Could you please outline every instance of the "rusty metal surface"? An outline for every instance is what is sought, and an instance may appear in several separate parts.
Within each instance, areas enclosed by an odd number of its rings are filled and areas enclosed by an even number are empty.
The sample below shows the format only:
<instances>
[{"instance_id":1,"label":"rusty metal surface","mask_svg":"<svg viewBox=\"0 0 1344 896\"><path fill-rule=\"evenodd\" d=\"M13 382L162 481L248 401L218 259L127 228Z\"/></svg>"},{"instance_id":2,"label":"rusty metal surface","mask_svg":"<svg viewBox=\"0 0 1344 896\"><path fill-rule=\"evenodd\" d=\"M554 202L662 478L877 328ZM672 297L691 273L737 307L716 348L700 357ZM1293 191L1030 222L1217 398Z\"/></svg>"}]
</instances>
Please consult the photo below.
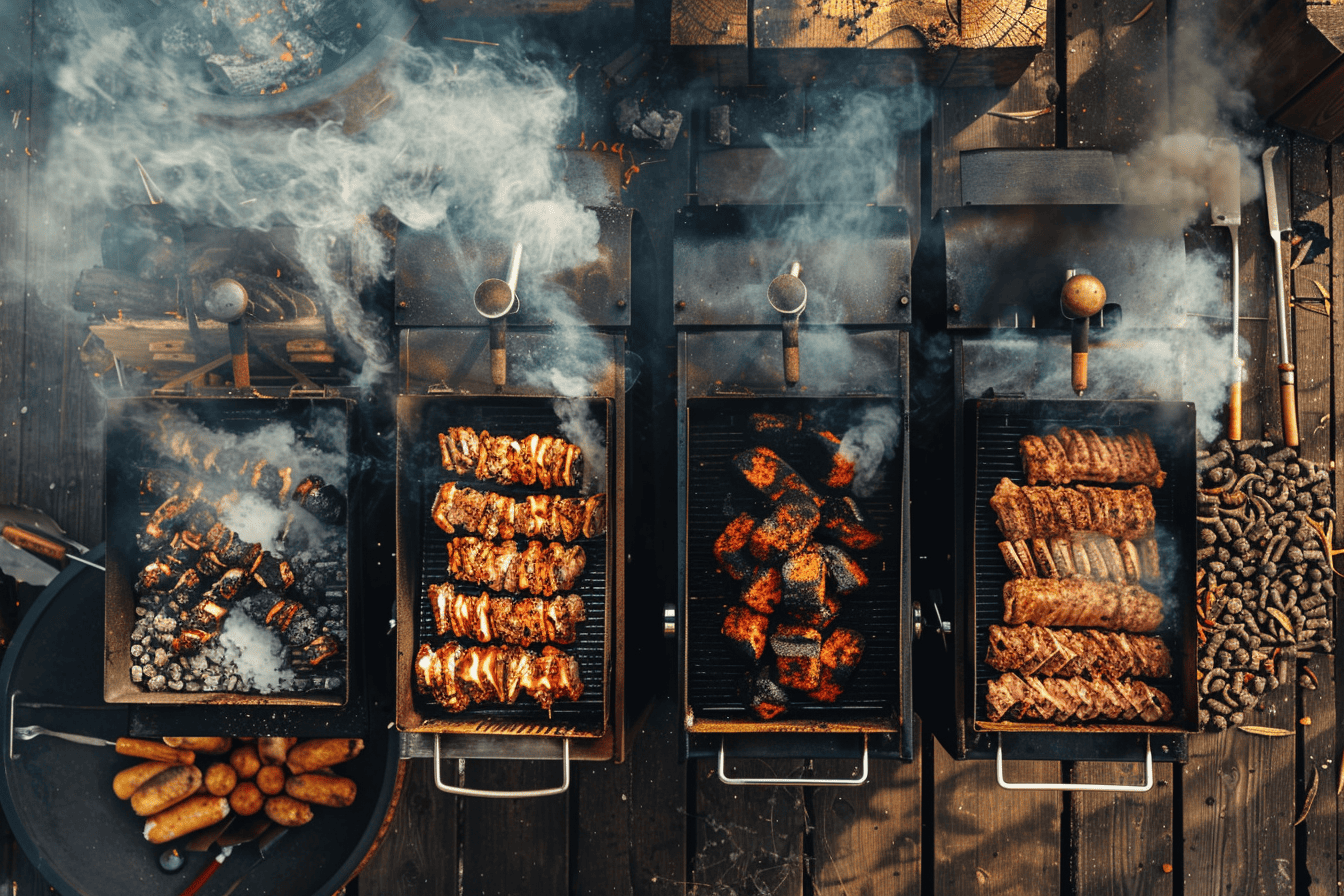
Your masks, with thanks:
<instances>
[{"instance_id":1,"label":"rusty metal surface","mask_svg":"<svg viewBox=\"0 0 1344 896\"><path fill-rule=\"evenodd\" d=\"M742 395L811 397L875 394L899 394L902 388L901 368L905 360L899 331L856 332L837 327L808 327L805 314L799 336L800 382L795 388L785 385L782 334L779 327L683 332L684 360L680 373L688 396Z\"/></svg>"}]
</instances>

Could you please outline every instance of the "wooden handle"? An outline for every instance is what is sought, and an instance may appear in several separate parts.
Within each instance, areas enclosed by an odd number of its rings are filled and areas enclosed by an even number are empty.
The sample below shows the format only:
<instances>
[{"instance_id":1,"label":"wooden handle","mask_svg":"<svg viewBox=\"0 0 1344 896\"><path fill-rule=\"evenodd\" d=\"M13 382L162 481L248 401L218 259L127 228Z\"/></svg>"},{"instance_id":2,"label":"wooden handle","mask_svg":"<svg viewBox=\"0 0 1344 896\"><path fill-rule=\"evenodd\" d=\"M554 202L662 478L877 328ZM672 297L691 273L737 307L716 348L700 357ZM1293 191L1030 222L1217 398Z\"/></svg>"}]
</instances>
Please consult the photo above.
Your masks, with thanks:
<instances>
[{"instance_id":1,"label":"wooden handle","mask_svg":"<svg viewBox=\"0 0 1344 896\"><path fill-rule=\"evenodd\" d=\"M221 866L224 858L220 856L211 861L193 881L188 886L181 894L181 896L194 896Z\"/></svg>"},{"instance_id":2,"label":"wooden handle","mask_svg":"<svg viewBox=\"0 0 1344 896\"><path fill-rule=\"evenodd\" d=\"M489 339L492 383L499 388L507 384L506 325L502 319L491 320Z\"/></svg>"},{"instance_id":3,"label":"wooden handle","mask_svg":"<svg viewBox=\"0 0 1344 896\"><path fill-rule=\"evenodd\" d=\"M1279 365L1280 375L1280 385L1284 440L1287 447L1298 447L1300 438L1298 427L1296 402L1295 379L1295 367L1291 364L1284 363Z\"/></svg>"},{"instance_id":4,"label":"wooden handle","mask_svg":"<svg viewBox=\"0 0 1344 896\"><path fill-rule=\"evenodd\" d=\"M1239 380L1230 385L1228 428L1228 436L1231 441L1238 441L1242 439L1242 384Z\"/></svg>"},{"instance_id":5,"label":"wooden handle","mask_svg":"<svg viewBox=\"0 0 1344 896\"><path fill-rule=\"evenodd\" d=\"M799 336L799 322L797 314L783 318L783 345L784 373L786 385L796 385L800 379Z\"/></svg>"},{"instance_id":6,"label":"wooden handle","mask_svg":"<svg viewBox=\"0 0 1344 896\"><path fill-rule=\"evenodd\" d=\"M13 526L7 526L0 530L0 535L13 544L19 547L53 560L63 560L66 556L66 549L60 543L20 528Z\"/></svg>"},{"instance_id":7,"label":"wooden handle","mask_svg":"<svg viewBox=\"0 0 1344 896\"><path fill-rule=\"evenodd\" d=\"M1077 393L1085 392L1088 385L1088 352L1073 352L1072 357L1072 388Z\"/></svg>"}]
</instances>

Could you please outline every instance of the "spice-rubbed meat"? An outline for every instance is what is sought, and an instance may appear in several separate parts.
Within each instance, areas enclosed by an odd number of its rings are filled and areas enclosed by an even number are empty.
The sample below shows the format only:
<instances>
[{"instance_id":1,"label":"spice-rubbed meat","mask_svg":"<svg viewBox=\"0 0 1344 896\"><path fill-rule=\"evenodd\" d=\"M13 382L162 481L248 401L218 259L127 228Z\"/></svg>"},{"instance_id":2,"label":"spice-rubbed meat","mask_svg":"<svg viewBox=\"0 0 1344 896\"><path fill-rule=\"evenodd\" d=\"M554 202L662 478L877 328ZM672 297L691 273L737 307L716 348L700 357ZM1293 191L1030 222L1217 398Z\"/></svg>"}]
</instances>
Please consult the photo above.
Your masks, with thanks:
<instances>
[{"instance_id":1,"label":"spice-rubbed meat","mask_svg":"<svg viewBox=\"0 0 1344 896\"><path fill-rule=\"evenodd\" d=\"M1009 624L1033 622L1041 625L1087 627L1150 633L1161 625L1163 617L1162 603L1159 597L1137 586L1093 581L1076 578L1064 579L1012 579L1003 588L1004 621Z\"/></svg>"},{"instance_id":2,"label":"spice-rubbed meat","mask_svg":"<svg viewBox=\"0 0 1344 896\"><path fill-rule=\"evenodd\" d=\"M1133 541L1112 539L1095 533L1074 532L1066 536L1000 542L998 546L1011 575L1016 578L1057 578L1078 577L1134 584L1139 582L1161 580L1158 565L1159 550L1153 537Z\"/></svg>"},{"instance_id":3,"label":"spice-rubbed meat","mask_svg":"<svg viewBox=\"0 0 1344 896\"><path fill-rule=\"evenodd\" d=\"M556 700L577 701L584 691L577 660L555 647L547 646L537 653L514 646L465 647L456 642L449 642L436 650L422 643L415 662L417 687L451 712L463 711L474 703L515 703L524 692L548 711Z\"/></svg>"},{"instance_id":4,"label":"spice-rubbed meat","mask_svg":"<svg viewBox=\"0 0 1344 896\"><path fill-rule=\"evenodd\" d=\"M492 436L485 430L478 432L470 427L450 427L447 432L439 435L442 465L460 475L473 475L477 479L494 481L506 484L538 485L543 488L574 486L582 482L583 460L580 447L557 437L532 434L519 438L508 436Z\"/></svg>"},{"instance_id":5,"label":"spice-rubbed meat","mask_svg":"<svg viewBox=\"0 0 1344 896\"><path fill-rule=\"evenodd\" d=\"M1142 720L1149 723L1168 721L1173 717L1171 701L1164 693L1136 679L1080 678L1041 678L1034 676L1021 676L1010 672L988 682L989 721L998 721L1006 717L1014 720L1049 722L1088 721L1098 719Z\"/></svg>"},{"instance_id":6,"label":"spice-rubbed meat","mask_svg":"<svg viewBox=\"0 0 1344 896\"><path fill-rule=\"evenodd\" d=\"M1167 677L1171 674L1172 658L1165 644L1156 637L1091 629L1075 630L1050 628L1026 624L1017 626L990 625L986 661L993 669L1049 677L1069 677L1084 674L1117 678L1126 676Z\"/></svg>"},{"instance_id":7,"label":"spice-rubbed meat","mask_svg":"<svg viewBox=\"0 0 1344 896\"><path fill-rule=\"evenodd\" d=\"M453 534L458 526L485 537L510 539L516 536L565 540L595 537L605 534L607 519L606 494L600 494L587 498L570 498L541 494L518 499L492 492L475 490L452 481L441 486L432 509L432 517L437 525L449 534Z\"/></svg>"},{"instance_id":8,"label":"spice-rubbed meat","mask_svg":"<svg viewBox=\"0 0 1344 896\"><path fill-rule=\"evenodd\" d=\"M515 542L494 543L476 537L461 537L450 540L447 545L448 571L454 578L479 584L493 591L524 592L545 596L572 588L583 570L587 558L581 546L567 546L554 542L529 541L522 551Z\"/></svg>"},{"instance_id":9,"label":"spice-rubbed meat","mask_svg":"<svg viewBox=\"0 0 1344 896\"><path fill-rule=\"evenodd\" d=\"M990 504L996 513L1001 531L1008 540L1062 536L1075 531L1092 531L1117 539L1140 539L1152 534L1157 519L1150 489L1142 485L1129 489L1079 486L1075 488L1021 487L1004 477L996 488Z\"/></svg>"},{"instance_id":10,"label":"spice-rubbed meat","mask_svg":"<svg viewBox=\"0 0 1344 896\"><path fill-rule=\"evenodd\" d=\"M1101 435L1091 430L1075 430L1062 426L1057 433L1043 436L1029 435L1020 440L1020 446L1025 472L1029 486L1041 482L1057 485L1078 481L1108 483L1125 482L1162 487L1166 475L1162 470L1150 437L1139 430L1115 436Z\"/></svg>"},{"instance_id":11,"label":"spice-rubbed meat","mask_svg":"<svg viewBox=\"0 0 1344 896\"><path fill-rule=\"evenodd\" d=\"M436 634L471 639L485 643L495 641L527 647L534 643L552 642L560 644L572 644L577 638L577 623L585 621L586 615L582 599L575 595L561 595L551 599L533 598L518 599L493 594L487 591L477 595L460 593L452 583L430 584L428 594Z\"/></svg>"}]
</instances>

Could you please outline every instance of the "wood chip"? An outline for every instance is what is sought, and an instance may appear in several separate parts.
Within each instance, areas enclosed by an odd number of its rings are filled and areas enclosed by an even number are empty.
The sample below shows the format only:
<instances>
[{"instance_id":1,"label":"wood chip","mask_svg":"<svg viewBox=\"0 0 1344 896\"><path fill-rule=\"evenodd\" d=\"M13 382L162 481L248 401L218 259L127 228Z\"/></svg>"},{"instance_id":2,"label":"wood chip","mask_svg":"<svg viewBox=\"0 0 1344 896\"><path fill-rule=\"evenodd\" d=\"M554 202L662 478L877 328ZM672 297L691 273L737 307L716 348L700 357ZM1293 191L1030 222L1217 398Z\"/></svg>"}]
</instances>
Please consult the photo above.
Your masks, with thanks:
<instances>
[{"instance_id":1,"label":"wood chip","mask_svg":"<svg viewBox=\"0 0 1344 896\"><path fill-rule=\"evenodd\" d=\"M1329 290L1319 281L1314 278L1308 278L1317 288L1320 292L1323 298L1330 299L1331 297Z\"/></svg>"},{"instance_id":2,"label":"wood chip","mask_svg":"<svg viewBox=\"0 0 1344 896\"><path fill-rule=\"evenodd\" d=\"M1252 734L1277 737L1288 736L1293 733L1289 730L1263 726L1243 725L1237 730Z\"/></svg>"},{"instance_id":3,"label":"wood chip","mask_svg":"<svg viewBox=\"0 0 1344 896\"><path fill-rule=\"evenodd\" d=\"M1337 796L1344 792L1344 754L1342 754L1339 766L1337 788Z\"/></svg>"},{"instance_id":4,"label":"wood chip","mask_svg":"<svg viewBox=\"0 0 1344 896\"><path fill-rule=\"evenodd\" d=\"M1294 631L1294 627L1290 618L1283 611L1270 607L1266 607L1265 610L1270 615L1281 625L1285 633L1291 635Z\"/></svg>"},{"instance_id":5,"label":"wood chip","mask_svg":"<svg viewBox=\"0 0 1344 896\"><path fill-rule=\"evenodd\" d=\"M1305 798L1303 807L1300 815L1294 823L1294 826L1300 825L1307 817L1309 813L1319 786L1319 770L1313 767L1312 781Z\"/></svg>"},{"instance_id":6,"label":"wood chip","mask_svg":"<svg viewBox=\"0 0 1344 896\"><path fill-rule=\"evenodd\" d=\"M1048 106L1041 109L1033 111L1017 112L1002 112L994 110L987 111L989 115L1010 120L1022 122L1030 121L1036 118L1049 114L1053 109L1053 107Z\"/></svg>"},{"instance_id":7,"label":"wood chip","mask_svg":"<svg viewBox=\"0 0 1344 896\"><path fill-rule=\"evenodd\" d=\"M1128 21L1123 23L1126 26L1134 24L1147 15L1153 8L1155 4L1155 0L1154 2L1150 2L1139 11L1133 18Z\"/></svg>"}]
</instances>

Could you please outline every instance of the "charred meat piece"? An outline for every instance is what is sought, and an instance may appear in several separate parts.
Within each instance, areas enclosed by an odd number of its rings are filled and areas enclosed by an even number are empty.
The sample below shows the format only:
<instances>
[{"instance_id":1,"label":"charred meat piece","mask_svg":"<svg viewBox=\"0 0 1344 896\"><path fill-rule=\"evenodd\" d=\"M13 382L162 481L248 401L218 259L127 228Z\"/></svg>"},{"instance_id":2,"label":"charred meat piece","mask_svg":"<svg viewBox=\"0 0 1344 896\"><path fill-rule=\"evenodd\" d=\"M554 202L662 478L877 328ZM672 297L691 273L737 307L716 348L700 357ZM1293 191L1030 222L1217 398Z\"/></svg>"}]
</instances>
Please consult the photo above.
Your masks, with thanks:
<instances>
[{"instance_id":1,"label":"charred meat piece","mask_svg":"<svg viewBox=\"0 0 1344 896\"><path fill-rule=\"evenodd\" d=\"M1117 539L1140 539L1152 534L1157 516L1149 489L1142 485L1129 489L1080 486L1075 488L1021 487L1004 477L996 488L990 503L997 515L1000 529L1008 540L1064 536L1075 531L1092 531Z\"/></svg>"},{"instance_id":2,"label":"charred meat piece","mask_svg":"<svg viewBox=\"0 0 1344 896\"><path fill-rule=\"evenodd\" d=\"M1137 679L1081 678L1042 678L1010 672L990 681L987 701L989 721L1005 719L1059 723L1100 719L1129 721L1139 719L1150 724L1170 720L1174 715L1170 699L1162 692Z\"/></svg>"},{"instance_id":3,"label":"charred meat piece","mask_svg":"<svg viewBox=\"0 0 1344 896\"><path fill-rule=\"evenodd\" d=\"M1068 579L1014 579L1005 583L1003 593L1004 621L1009 624L1033 622L1041 625L1087 627L1150 633L1160 627L1163 619L1162 601L1159 597L1135 585L1125 585L1072 578Z\"/></svg>"},{"instance_id":4,"label":"charred meat piece","mask_svg":"<svg viewBox=\"0 0 1344 896\"><path fill-rule=\"evenodd\" d=\"M731 608L725 617L721 630L741 659L754 664L762 659L767 645L769 622L768 617L742 605L738 605Z\"/></svg>"},{"instance_id":5,"label":"charred meat piece","mask_svg":"<svg viewBox=\"0 0 1344 896\"><path fill-rule=\"evenodd\" d=\"M741 602L759 614L768 615L774 611L783 599L783 583L781 570L775 566L757 568L742 581Z\"/></svg>"},{"instance_id":6,"label":"charred meat piece","mask_svg":"<svg viewBox=\"0 0 1344 896\"><path fill-rule=\"evenodd\" d=\"M779 626L769 640L770 646L776 657L776 666L779 683L786 687L805 692L817 688L821 681L821 652L823 636L819 630L812 626L787 624Z\"/></svg>"},{"instance_id":7,"label":"charred meat piece","mask_svg":"<svg viewBox=\"0 0 1344 896\"><path fill-rule=\"evenodd\" d=\"M846 547L859 551L871 549L882 541L882 536L866 526L857 504L851 497L826 499L822 511L822 529Z\"/></svg>"},{"instance_id":8,"label":"charred meat piece","mask_svg":"<svg viewBox=\"0 0 1344 896\"><path fill-rule=\"evenodd\" d=\"M736 580L741 580L747 576L756 568L756 564L750 552L751 537L760 523L748 513L742 513L732 520L715 541L713 552L721 570Z\"/></svg>"},{"instance_id":9,"label":"charred meat piece","mask_svg":"<svg viewBox=\"0 0 1344 896\"><path fill-rule=\"evenodd\" d=\"M479 432L469 427L450 427L447 432L439 435L442 465L458 475L471 475L480 480L496 481L505 484L539 485L543 489L575 486L583 482L583 453L579 447L558 437L533 434L519 438L508 436L492 436L484 430Z\"/></svg>"},{"instance_id":10,"label":"charred meat piece","mask_svg":"<svg viewBox=\"0 0 1344 896\"><path fill-rule=\"evenodd\" d=\"M789 704L788 693L772 678L769 668L762 668L746 677L745 701L754 713L763 720L770 720L787 711Z\"/></svg>"},{"instance_id":11,"label":"charred meat piece","mask_svg":"<svg viewBox=\"0 0 1344 896\"><path fill-rule=\"evenodd\" d=\"M498 493L479 491L449 481L440 488L432 509L432 517L437 525L449 534L453 534L458 526L487 538L510 539L517 536L567 540L604 536L607 523L606 494L600 494L587 498L566 498L547 495L532 495L520 500Z\"/></svg>"},{"instance_id":12,"label":"charred meat piece","mask_svg":"<svg viewBox=\"0 0 1344 896\"><path fill-rule=\"evenodd\" d=\"M1148 677L1167 677L1171 675L1172 659L1165 643L1154 637L1093 629L1069 630L1025 624L1011 627L993 625L989 626L989 645L986 660L995 670L1050 677L1068 677L1086 674L1116 679L1127 676Z\"/></svg>"},{"instance_id":13,"label":"charred meat piece","mask_svg":"<svg viewBox=\"0 0 1344 896\"><path fill-rule=\"evenodd\" d=\"M794 553L809 541L820 521L820 512L816 504L801 494L787 492L774 505L774 509L753 531L750 544L751 553L757 560L768 561Z\"/></svg>"},{"instance_id":14,"label":"charred meat piece","mask_svg":"<svg viewBox=\"0 0 1344 896\"><path fill-rule=\"evenodd\" d=\"M435 650L422 643L415 663L417 688L451 712L460 712L474 703L515 703L524 692L548 711L556 700L573 701L579 699L584 689L577 660L553 646L547 646L539 653L512 646L465 647L454 641Z\"/></svg>"},{"instance_id":15,"label":"charred meat piece","mask_svg":"<svg viewBox=\"0 0 1344 896\"><path fill-rule=\"evenodd\" d=\"M1040 482L1057 485L1078 481L1105 483L1126 482L1159 488L1164 484L1166 475L1162 470L1150 437L1138 430L1114 436L1102 435L1092 430L1075 430L1061 426L1057 433L1043 436L1030 435L1023 438L1020 445L1025 472L1029 486Z\"/></svg>"},{"instance_id":16,"label":"charred meat piece","mask_svg":"<svg viewBox=\"0 0 1344 896\"><path fill-rule=\"evenodd\" d=\"M581 597L574 595L561 595L549 600L538 598L515 599L484 592L480 594L465 594L458 591L452 583L430 584L428 593L436 634L471 639L485 643L495 641L527 647L533 643L550 642L571 645L577 638L576 624L586 620L586 614Z\"/></svg>"},{"instance_id":17,"label":"charred meat piece","mask_svg":"<svg viewBox=\"0 0 1344 896\"><path fill-rule=\"evenodd\" d=\"M836 593L847 594L865 587L869 584L868 576L855 560L841 548L831 545L819 545L818 548L824 556L827 569L835 586Z\"/></svg>"},{"instance_id":18,"label":"charred meat piece","mask_svg":"<svg viewBox=\"0 0 1344 896\"><path fill-rule=\"evenodd\" d=\"M476 583L494 591L525 592L548 597L556 592L571 589L581 574L587 557L580 545L567 546L554 542L529 541L522 551L515 542L494 543L473 536L451 539L447 545L449 575L460 580Z\"/></svg>"}]
</instances>

